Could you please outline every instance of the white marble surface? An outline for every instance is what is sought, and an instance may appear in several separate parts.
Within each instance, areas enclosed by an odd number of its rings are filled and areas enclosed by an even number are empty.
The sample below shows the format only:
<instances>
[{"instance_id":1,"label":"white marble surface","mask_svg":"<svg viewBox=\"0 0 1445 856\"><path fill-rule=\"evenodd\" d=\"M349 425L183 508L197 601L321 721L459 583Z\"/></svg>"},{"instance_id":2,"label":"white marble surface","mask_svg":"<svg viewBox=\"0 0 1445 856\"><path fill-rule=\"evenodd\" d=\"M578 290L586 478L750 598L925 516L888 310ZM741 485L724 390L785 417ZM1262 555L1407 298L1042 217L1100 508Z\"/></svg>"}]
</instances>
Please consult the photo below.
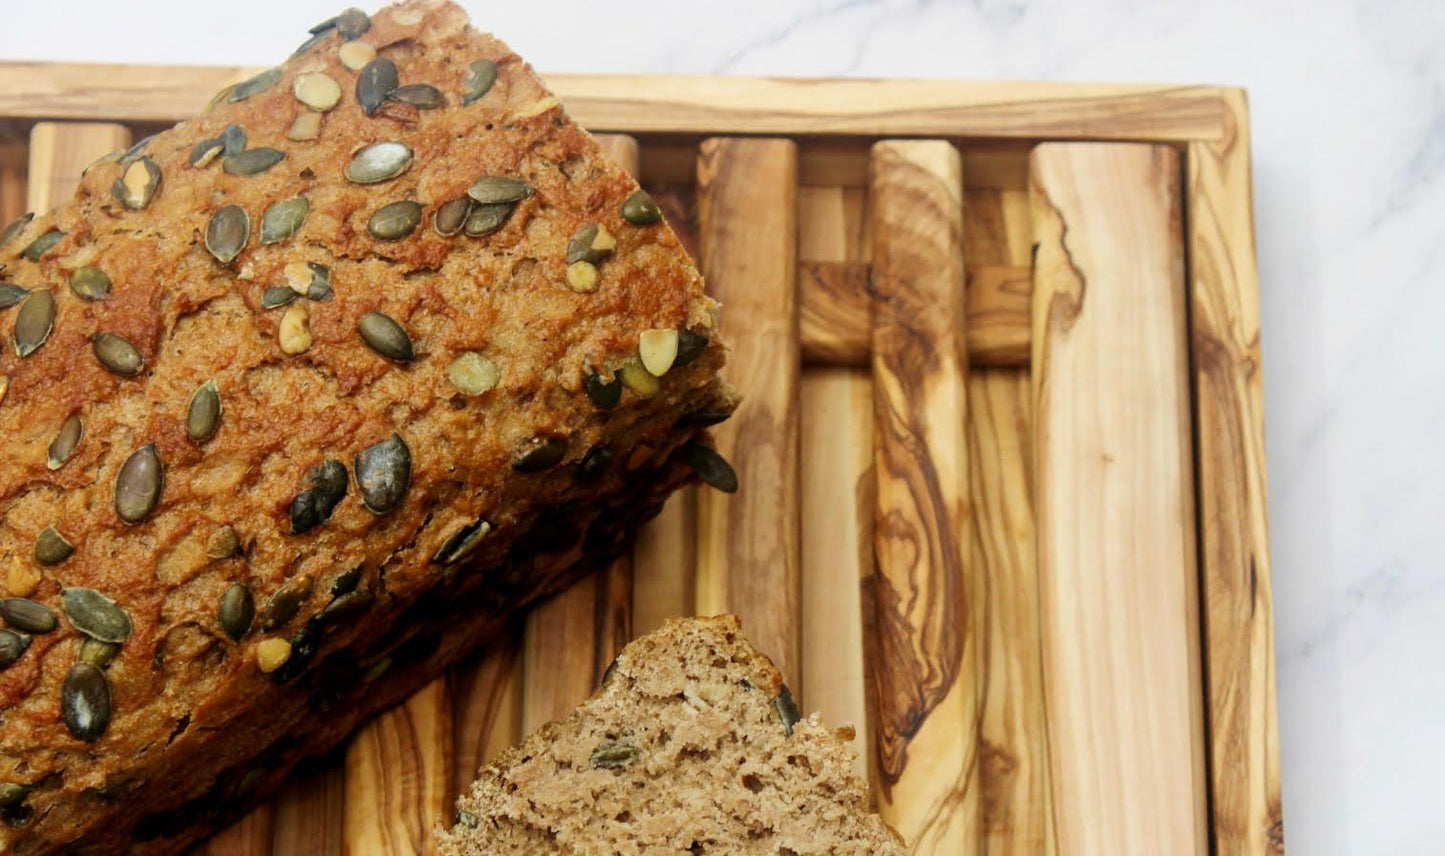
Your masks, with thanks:
<instances>
[{"instance_id":1,"label":"white marble surface","mask_svg":"<svg viewBox=\"0 0 1445 856\"><path fill-rule=\"evenodd\" d=\"M1297 854L1445 854L1445 510L1445 333L1445 1L1376 3L1365 0L1163 2L1128 0L1016 2L734 0L701 4L662 0L612 0L583 3L465 0L477 24L500 33L544 71L648 72L1226 83L1249 87L1253 117L1258 244L1263 284L1264 345L1287 840ZM305 26L334 12L341 0L128 0L124 2L5 2L0 57L258 65L290 52ZM151 14L168 16L164 29L143 27Z\"/></svg>"}]
</instances>

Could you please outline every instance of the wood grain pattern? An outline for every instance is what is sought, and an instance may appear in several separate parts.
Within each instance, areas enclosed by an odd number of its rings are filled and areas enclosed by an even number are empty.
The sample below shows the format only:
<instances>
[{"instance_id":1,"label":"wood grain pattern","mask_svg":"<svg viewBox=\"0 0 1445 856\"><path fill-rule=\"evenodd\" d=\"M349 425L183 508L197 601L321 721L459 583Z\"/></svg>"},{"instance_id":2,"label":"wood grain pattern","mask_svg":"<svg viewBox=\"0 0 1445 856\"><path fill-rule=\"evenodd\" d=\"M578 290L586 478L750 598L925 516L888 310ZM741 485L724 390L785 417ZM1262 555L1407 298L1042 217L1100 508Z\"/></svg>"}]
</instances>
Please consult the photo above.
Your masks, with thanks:
<instances>
[{"instance_id":1,"label":"wood grain pattern","mask_svg":"<svg viewBox=\"0 0 1445 856\"><path fill-rule=\"evenodd\" d=\"M282 856L289 854L306 854L310 856L340 856L343 852L343 821L346 777L342 758L330 759L290 783L277 799L273 800L274 808L273 853Z\"/></svg>"},{"instance_id":2,"label":"wood grain pattern","mask_svg":"<svg viewBox=\"0 0 1445 856\"><path fill-rule=\"evenodd\" d=\"M698 488L686 487L671 496L658 516L643 526L633 548L633 635L640 636L658 629L667 618L692 614L696 611L697 494Z\"/></svg>"},{"instance_id":3,"label":"wood grain pattern","mask_svg":"<svg viewBox=\"0 0 1445 856\"><path fill-rule=\"evenodd\" d=\"M953 145L938 141L885 141L874 145L871 214L874 262L873 357L877 491L874 666L880 812L900 831L916 853L971 853L978 844L976 611L961 542L970 527L965 433L967 360L965 339L961 159Z\"/></svg>"},{"instance_id":4,"label":"wood grain pattern","mask_svg":"<svg viewBox=\"0 0 1445 856\"><path fill-rule=\"evenodd\" d=\"M253 810L247 815L212 837L193 851L198 856L269 856L272 852L273 813L275 808L270 804L264 804Z\"/></svg>"},{"instance_id":5,"label":"wood grain pattern","mask_svg":"<svg viewBox=\"0 0 1445 856\"><path fill-rule=\"evenodd\" d=\"M1234 93L1234 113L1240 117L1231 135L1215 144L1195 143L1188 146L1188 202L1199 508L1205 637L1207 657L1213 828L1219 853L1280 854L1284 850L1268 528L1258 290L1252 218L1248 123L1242 94Z\"/></svg>"},{"instance_id":6,"label":"wood grain pattern","mask_svg":"<svg viewBox=\"0 0 1445 856\"><path fill-rule=\"evenodd\" d=\"M26 210L44 212L69 199L78 183L83 169L101 156L130 145L131 133L125 126L112 123L71 123L37 122L31 131L30 140Z\"/></svg>"},{"instance_id":7,"label":"wood grain pattern","mask_svg":"<svg viewBox=\"0 0 1445 856\"><path fill-rule=\"evenodd\" d=\"M737 469L742 487L732 496L708 489L699 494L696 601L698 614L737 613L751 641L792 681L801 683L798 441L799 344L795 281L797 226L797 164L795 143L784 139L713 138L702 143L698 167L698 205L702 268L712 294L729 308L724 331L733 351L723 376L742 394L742 402L732 418L713 429L718 449Z\"/></svg>"},{"instance_id":8,"label":"wood grain pattern","mask_svg":"<svg viewBox=\"0 0 1445 856\"><path fill-rule=\"evenodd\" d=\"M483 651L452 671L453 711L454 793L461 794L469 788L479 770L505 749L519 742L523 735L521 698L522 672L520 649L523 619L519 618L499 632Z\"/></svg>"},{"instance_id":9,"label":"wood grain pattern","mask_svg":"<svg viewBox=\"0 0 1445 856\"><path fill-rule=\"evenodd\" d=\"M1207 849L1193 499L1179 162L1173 148L1131 144L1042 144L1033 153L1031 183L1037 253L1034 289L1033 377L1038 495L1038 549L1052 802L1059 850L1066 853L1205 853Z\"/></svg>"}]
</instances>

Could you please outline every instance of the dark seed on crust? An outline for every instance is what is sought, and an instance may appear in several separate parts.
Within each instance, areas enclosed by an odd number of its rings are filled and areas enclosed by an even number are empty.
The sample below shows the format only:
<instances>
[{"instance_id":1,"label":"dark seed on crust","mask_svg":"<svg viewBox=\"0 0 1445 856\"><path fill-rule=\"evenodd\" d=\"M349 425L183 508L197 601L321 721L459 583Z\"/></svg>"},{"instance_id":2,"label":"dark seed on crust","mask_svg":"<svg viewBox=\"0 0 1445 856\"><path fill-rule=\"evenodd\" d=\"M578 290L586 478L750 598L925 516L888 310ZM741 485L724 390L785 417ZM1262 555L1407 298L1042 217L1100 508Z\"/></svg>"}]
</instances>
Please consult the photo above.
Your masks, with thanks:
<instances>
[{"instance_id":1,"label":"dark seed on crust","mask_svg":"<svg viewBox=\"0 0 1445 856\"><path fill-rule=\"evenodd\" d=\"M400 506L410 486L412 462L410 449L399 434L393 433L391 437L364 450L355 457L354 470L365 507L376 514L387 514Z\"/></svg>"},{"instance_id":2,"label":"dark seed on crust","mask_svg":"<svg viewBox=\"0 0 1445 856\"><path fill-rule=\"evenodd\" d=\"M77 269L70 275L69 284L72 292L82 299L89 301L95 301L103 299L109 295L112 284L110 278L99 266L87 265Z\"/></svg>"},{"instance_id":3,"label":"dark seed on crust","mask_svg":"<svg viewBox=\"0 0 1445 856\"><path fill-rule=\"evenodd\" d=\"M582 481L589 481L600 477L610 465L614 457L612 451L604 446L599 446L590 451L582 460L578 466L577 478Z\"/></svg>"},{"instance_id":4,"label":"dark seed on crust","mask_svg":"<svg viewBox=\"0 0 1445 856\"><path fill-rule=\"evenodd\" d=\"M115 482L114 503L117 514L123 522L134 525L143 521L155 510L161 497L164 480L164 467L154 444L148 444L130 455L120 469Z\"/></svg>"},{"instance_id":5,"label":"dark seed on crust","mask_svg":"<svg viewBox=\"0 0 1445 856\"><path fill-rule=\"evenodd\" d=\"M514 203L531 196L535 191L529 183L519 178L489 175L480 178L468 189L468 195L477 202L483 204Z\"/></svg>"},{"instance_id":6,"label":"dark seed on crust","mask_svg":"<svg viewBox=\"0 0 1445 856\"><path fill-rule=\"evenodd\" d=\"M116 643L107 642L91 638L86 638L81 645L78 659L102 669L106 668L120 651L121 646Z\"/></svg>"},{"instance_id":7,"label":"dark seed on crust","mask_svg":"<svg viewBox=\"0 0 1445 856\"><path fill-rule=\"evenodd\" d=\"M308 262L307 266L312 271L312 280L307 289L306 296L309 300L323 302L330 299L333 293L330 283L331 272L327 266L314 262Z\"/></svg>"},{"instance_id":8,"label":"dark seed on crust","mask_svg":"<svg viewBox=\"0 0 1445 856\"><path fill-rule=\"evenodd\" d=\"M311 584L309 579L293 581L282 588L271 597L261 615L261 623L260 628L262 632L269 632L290 622L299 612L302 605L311 593Z\"/></svg>"},{"instance_id":9,"label":"dark seed on crust","mask_svg":"<svg viewBox=\"0 0 1445 856\"><path fill-rule=\"evenodd\" d=\"M705 427L715 425L727 420L732 414L726 411L699 411L682 416L678 421L678 425Z\"/></svg>"},{"instance_id":10,"label":"dark seed on crust","mask_svg":"<svg viewBox=\"0 0 1445 856\"><path fill-rule=\"evenodd\" d=\"M291 58L300 56L306 53L319 44L329 38L331 34L330 30L324 30L311 35L293 51Z\"/></svg>"},{"instance_id":11,"label":"dark seed on crust","mask_svg":"<svg viewBox=\"0 0 1445 856\"><path fill-rule=\"evenodd\" d=\"M614 678L617 672L618 660L614 657L602 674L599 686L599 688L604 688L608 686Z\"/></svg>"},{"instance_id":12,"label":"dark seed on crust","mask_svg":"<svg viewBox=\"0 0 1445 856\"><path fill-rule=\"evenodd\" d=\"M273 286L265 289L262 294L261 305L263 309L272 309L281 307L289 304L301 297L296 291L288 286Z\"/></svg>"},{"instance_id":13,"label":"dark seed on crust","mask_svg":"<svg viewBox=\"0 0 1445 856\"><path fill-rule=\"evenodd\" d=\"M490 530L490 524L484 520L478 520L473 524L464 527L453 534L433 556L432 561L437 564L450 565L466 559L475 549Z\"/></svg>"},{"instance_id":14,"label":"dark seed on crust","mask_svg":"<svg viewBox=\"0 0 1445 856\"><path fill-rule=\"evenodd\" d=\"M62 717L71 734L76 738L89 742L96 740L105 733L111 718L111 702L109 686L103 670L88 662L78 662L71 668L62 685Z\"/></svg>"},{"instance_id":15,"label":"dark seed on crust","mask_svg":"<svg viewBox=\"0 0 1445 856\"><path fill-rule=\"evenodd\" d=\"M143 157L128 166L116 180L112 186L112 195L128 209L139 210L146 208L154 197L162 181L162 173L160 167L148 157Z\"/></svg>"},{"instance_id":16,"label":"dark seed on crust","mask_svg":"<svg viewBox=\"0 0 1445 856\"><path fill-rule=\"evenodd\" d=\"M793 733L794 727L802 718L793 696L786 685L782 685L779 695L773 701L773 707L783 725L785 734L790 737Z\"/></svg>"},{"instance_id":17,"label":"dark seed on crust","mask_svg":"<svg viewBox=\"0 0 1445 856\"><path fill-rule=\"evenodd\" d=\"M334 19L336 28L343 40L350 41L357 39L371 28L371 20L364 11L353 7L345 10Z\"/></svg>"},{"instance_id":18,"label":"dark seed on crust","mask_svg":"<svg viewBox=\"0 0 1445 856\"><path fill-rule=\"evenodd\" d=\"M222 404L217 383L213 380L207 380L193 395L189 405L186 424L187 433L191 440L197 444L204 443L214 436L219 427L222 414Z\"/></svg>"},{"instance_id":19,"label":"dark seed on crust","mask_svg":"<svg viewBox=\"0 0 1445 856\"><path fill-rule=\"evenodd\" d=\"M362 317L358 326L360 335L366 345L379 354L389 359L400 362L410 362L415 356L411 339L399 322L384 313L372 311Z\"/></svg>"},{"instance_id":20,"label":"dark seed on crust","mask_svg":"<svg viewBox=\"0 0 1445 856\"><path fill-rule=\"evenodd\" d=\"M202 168L208 165L223 153L226 146L220 137L206 138L195 144L188 159L192 167Z\"/></svg>"},{"instance_id":21,"label":"dark seed on crust","mask_svg":"<svg viewBox=\"0 0 1445 856\"><path fill-rule=\"evenodd\" d=\"M240 555L242 551L239 535L231 525L222 525L215 530L207 541L206 553L208 557L219 560L233 558Z\"/></svg>"},{"instance_id":22,"label":"dark seed on crust","mask_svg":"<svg viewBox=\"0 0 1445 856\"><path fill-rule=\"evenodd\" d=\"M301 228L309 212L310 206L307 197L298 195L272 204L264 212L261 224L259 241L263 245L275 243L290 237Z\"/></svg>"},{"instance_id":23,"label":"dark seed on crust","mask_svg":"<svg viewBox=\"0 0 1445 856\"><path fill-rule=\"evenodd\" d=\"M2 230L0 230L0 248L2 248L17 236L32 221L35 216L33 212L26 212L12 221Z\"/></svg>"},{"instance_id":24,"label":"dark seed on crust","mask_svg":"<svg viewBox=\"0 0 1445 856\"><path fill-rule=\"evenodd\" d=\"M422 110L437 109L446 106L446 99L440 90L428 84L419 83L399 86L390 93L388 97L393 100L410 104Z\"/></svg>"},{"instance_id":25,"label":"dark seed on crust","mask_svg":"<svg viewBox=\"0 0 1445 856\"><path fill-rule=\"evenodd\" d=\"M260 147L249 149L232 156L228 156L223 159L223 169L228 174L245 177L257 175L266 172L286 158L285 153L273 148Z\"/></svg>"},{"instance_id":26,"label":"dark seed on crust","mask_svg":"<svg viewBox=\"0 0 1445 856\"><path fill-rule=\"evenodd\" d=\"M52 332L56 316L57 306L53 293L47 290L39 290L30 293L21 305L17 315L12 340L14 348L18 356L23 358L29 356L46 342Z\"/></svg>"},{"instance_id":27,"label":"dark seed on crust","mask_svg":"<svg viewBox=\"0 0 1445 856\"><path fill-rule=\"evenodd\" d=\"M404 200L390 203L376 210L368 220L368 232L374 237L381 240L400 240L410 235L421 222L424 207L416 201Z\"/></svg>"},{"instance_id":28,"label":"dark seed on crust","mask_svg":"<svg viewBox=\"0 0 1445 856\"><path fill-rule=\"evenodd\" d=\"M566 252L566 261L568 265L578 261L585 261L595 266L599 264L612 253L615 247L615 238L599 223L590 223L578 229L569 240Z\"/></svg>"},{"instance_id":29,"label":"dark seed on crust","mask_svg":"<svg viewBox=\"0 0 1445 856\"><path fill-rule=\"evenodd\" d=\"M20 286L10 283L0 283L0 310L9 308L21 302L30 292L29 290Z\"/></svg>"},{"instance_id":30,"label":"dark seed on crust","mask_svg":"<svg viewBox=\"0 0 1445 856\"><path fill-rule=\"evenodd\" d=\"M227 97L227 102L234 103L243 101L274 86L281 78L282 73L280 68L273 68L262 72L233 87Z\"/></svg>"},{"instance_id":31,"label":"dark seed on crust","mask_svg":"<svg viewBox=\"0 0 1445 856\"><path fill-rule=\"evenodd\" d=\"M93 589L77 587L65 589L62 598L62 605L69 621L75 628L90 637L106 642L119 644L128 639L132 631L132 623L128 613L113 600Z\"/></svg>"},{"instance_id":32,"label":"dark seed on crust","mask_svg":"<svg viewBox=\"0 0 1445 856\"><path fill-rule=\"evenodd\" d=\"M369 116L373 115L391 93L400 86L398 69L391 60L384 57L378 57L367 64L359 73L355 90L357 99L364 112Z\"/></svg>"},{"instance_id":33,"label":"dark seed on crust","mask_svg":"<svg viewBox=\"0 0 1445 856\"><path fill-rule=\"evenodd\" d=\"M155 135L149 135L136 142L129 148L122 153L118 159L118 163L122 165L128 165L139 159L142 154L148 147L151 142L155 139Z\"/></svg>"},{"instance_id":34,"label":"dark seed on crust","mask_svg":"<svg viewBox=\"0 0 1445 856\"><path fill-rule=\"evenodd\" d=\"M64 233L56 229L52 229L38 236L22 253L22 257L29 261L38 262L41 257L60 242L64 237Z\"/></svg>"},{"instance_id":35,"label":"dark seed on crust","mask_svg":"<svg viewBox=\"0 0 1445 856\"><path fill-rule=\"evenodd\" d=\"M40 603L24 598L13 597L0 600L0 616L8 627L30 634L44 634L54 631L58 625L57 617L51 609Z\"/></svg>"},{"instance_id":36,"label":"dark seed on crust","mask_svg":"<svg viewBox=\"0 0 1445 856\"><path fill-rule=\"evenodd\" d=\"M245 246L249 238L249 216L243 208L234 204L229 204L217 210L208 223L205 239L207 250L219 261L224 264L229 264Z\"/></svg>"},{"instance_id":37,"label":"dark seed on crust","mask_svg":"<svg viewBox=\"0 0 1445 856\"><path fill-rule=\"evenodd\" d=\"M543 471L559 464L566 455L567 443L564 439L554 437L550 438L534 438L529 445L513 461L513 470L523 473L531 473Z\"/></svg>"},{"instance_id":38,"label":"dark seed on crust","mask_svg":"<svg viewBox=\"0 0 1445 856\"><path fill-rule=\"evenodd\" d=\"M445 237L453 236L462 230L473 203L470 197L464 196L442 205L436 212L434 216L434 227L437 233Z\"/></svg>"},{"instance_id":39,"label":"dark seed on crust","mask_svg":"<svg viewBox=\"0 0 1445 856\"><path fill-rule=\"evenodd\" d=\"M468 75L463 84L463 105L469 105L485 96L493 86L498 76L498 67L494 61L483 58L470 63Z\"/></svg>"},{"instance_id":40,"label":"dark seed on crust","mask_svg":"<svg viewBox=\"0 0 1445 856\"><path fill-rule=\"evenodd\" d=\"M290 514L292 534L297 535L310 531L328 520L339 502L343 499L347 491L348 479L344 465L338 460L326 460L311 469L308 475L312 486L299 494L292 504Z\"/></svg>"},{"instance_id":41,"label":"dark seed on crust","mask_svg":"<svg viewBox=\"0 0 1445 856\"><path fill-rule=\"evenodd\" d=\"M623 218L633 225L652 225L662 220L662 212L647 192L639 189L629 196L625 201L621 209L621 214Z\"/></svg>"},{"instance_id":42,"label":"dark seed on crust","mask_svg":"<svg viewBox=\"0 0 1445 856\"><path fill-rule=\"evenodd\" d=\"M628 741L603 741L591 754L591 764L594 768L609 769L625 767L638 757L638 748Z\"/></svg>"},{"instance_id":43,"label":"dark seed on crust","mask_svg":"<svg viewBox=\"0 0 1445 856\"><path fill-rule=\"evenodd\" d=\"M228 587L221 599L218 614L218 620L224 632L234 641L239 641L249 630L255 618L255 609L254 598L250 589L245 584L237 582Z\"/></svg>"},{"instance_id":44,"label":"dark seed on crust","mask_svg":"<svg viewBox=\"0 0 1445 856\"><path fill-rule=\"evenodd\" d=\"M735 493L739 485L736 473L730 464L715 450L695 441L690 441L686 446L689 461L695 472L704 482L725 493Z\"/></svg>"},{"instance_id":45,"label":"dark seed on crust","mask_svg":"<svg viewBox=\"0 0 1445 856\"><path fill-rule=\"evenodd\" d=\"M333 582L330 589L330 593L334 598L352 592L359 584L363 571L363 567L359 565L338 575Z\"/></svg>"},{"instance_id":46,"label":"dark seed on crust","mask_svg":"<svg viewBox=\"0 0 1445 856\"><path fill-rule=\"evenodd\" d=\"M622 396L623 385L620 378L615 377L611 383L604 382L598 372L588 372L584 378L584 388L590 400L600 409L609 410L617 406Z\"/></svg>"},{"instance_id":47,"label":"dark seed on crust","mask_svg":"<svg viewBox=\"0 0 1445 856\"><path fill-rule=\"evenodd\" d=\"M43 566L52 566L60 564L73 555L75 548L54 526L47 526L38 536L34 545L33 552L35 560Z\"/></svg>"},{"instance_id":48,"label":"dark seed on crust","mask_svg":"<svg viewBox=\"0 0 1445 856\"><path fill-rule=\"evenodd\" d=\"M322 639L322 629L316 622L307 622L291 641L291 652L287 660L271 673L271 677L279 683L286 683L298 676L307 668L314 657Z\"/></svg>"},{"instance_id":49,"label":"dark seed on crust","mask_svg":"<svg viewBox=\"0 0 1445 856\"><path fill-rule=\"evenodd\" d=\"M494 232L505 224L515 207L515 203L474 204L471 207L464 224L464 232L471 237L480 237Z\"/></svg>"},{"instance_id":50,"label":"dark seed on crust","mask_svg":"<svg viewBox=\"0 0 1445 856\"><path fill-rule=\"evenodd\" d=\"M368 591L353 591L335 598L317 615L317 620L324 625L333 625L342 623L364 612L374 604L376 599L374 594Z\"/></svg>"},{"instance_id":51,"label":"dark seed on crust","mask_svg":"<svg viewBox=\"0 0 1445 856\"><path fill-rule=\"evenodd\" d=\"M93 341L93 350L100 363L111 372L124 377L136 377L144 368L144 360L139 350L130 342L117 334L106 332L96 335Z\"/></svg>"},{"instance_id":52,"label":"dark seed on crust","mask_svg":"<svg viewBox=\"0 0 1445 856\"><path fill-rule=\"evenodd\" d=\"M229 157L237 155L245 150L247 142L247 136L243 127L238 124L231 124L226 127L218 137L223 146L223 155Z\"/></svg>"},{"instance_id":53,"label":"dark seed on crust","mask_svg":"<svg viewBox=\"0 0 1445 856\"><path fill-rule=\"evenodd\" d=\"M694 361L706 348L709 343L709 337L694 331L685 329L679 333L677 354L673 362L674 367L685 366Z\"/></svg>"},{"instance_id":54,"label":"dark seed on crust","mask_svg":"<svg viewBox=\"0 0 1445 856\"><path fill-rule=\"evenodd\" d=\"M0 670L6 669L20 658L29 647L31 640L29 636L10 630L0 630ZM0 786L0 804L4 803L6 795L4 788L13 786Z\"/></svg>"}]
</instances>

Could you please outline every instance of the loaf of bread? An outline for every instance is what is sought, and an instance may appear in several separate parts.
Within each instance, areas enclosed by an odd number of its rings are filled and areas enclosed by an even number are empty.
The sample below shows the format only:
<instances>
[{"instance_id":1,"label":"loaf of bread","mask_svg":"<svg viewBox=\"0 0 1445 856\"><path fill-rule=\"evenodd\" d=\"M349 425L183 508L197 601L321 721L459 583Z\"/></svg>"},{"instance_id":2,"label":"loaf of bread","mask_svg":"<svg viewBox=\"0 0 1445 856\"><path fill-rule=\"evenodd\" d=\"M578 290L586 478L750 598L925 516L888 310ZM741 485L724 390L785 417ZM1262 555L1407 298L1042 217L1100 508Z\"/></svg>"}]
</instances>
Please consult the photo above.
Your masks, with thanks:
<instances>
[{"instance_id":1,"label":"loaf of bread","mask_svg":"<svg viewBox=\"0 0 1445 856\"><path fill-rule=\"evenodd\" d=\"M396 702L482 641L502 616L612 556L695 467L726 486L726 473L701 432L732 410L732 395L716 377L725 357L700 277L651 200L567 115L529 67L498 40L471 29L458 6L436 0L412 0L370 16L353 9L319 25L288 62L220 92L205 113L89 166L74 198L52 214L23 218L0 233L0 586L0 851L14 854L176 852L271 792L301 756L330 748L372 712Z\"/></svg>"},{"instance_id":2,"label":"loaf of bread","mask_svg":"<svg viewBox=\"0 0 1445 856\"><path fill-rule=\"evenodd\" d=\"M905 852L900 838L867 806L867 786L852 768L851 727L831 732L814 716L804 718L774 665L748 644L734 615L669 621L663 628L628 645L605 674L601 689L562 721L550 723L495 760L459 801L455 825L441 836L441 856L498 856L695 853L807 856L884 856Z\"/></svg>"}]
</instances>

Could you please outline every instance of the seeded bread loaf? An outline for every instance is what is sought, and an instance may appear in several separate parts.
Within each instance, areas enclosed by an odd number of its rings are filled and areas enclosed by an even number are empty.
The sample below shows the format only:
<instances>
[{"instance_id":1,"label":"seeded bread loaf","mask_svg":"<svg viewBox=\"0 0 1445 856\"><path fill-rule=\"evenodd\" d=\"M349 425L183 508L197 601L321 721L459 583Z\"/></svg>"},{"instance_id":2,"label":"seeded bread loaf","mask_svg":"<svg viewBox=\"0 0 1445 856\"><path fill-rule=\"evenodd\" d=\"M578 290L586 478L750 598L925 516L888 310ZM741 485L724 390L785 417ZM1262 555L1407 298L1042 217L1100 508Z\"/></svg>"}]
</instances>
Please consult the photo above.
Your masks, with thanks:
<instances>
[{"instance_id":1,"label":"seeded bread loaf","mask_svg":"<svg viewBox=\"0 0 1445 856\"><path fill-rule=\"evenodd\" d=\"M89 167L73 200L52 214L23 218L0 235L0 536L0 852L175 852L263 796L301 756L329 748L369 714L397 701L481 641L499 618L612 555L698 463L714 481L727 474L699 432L732 410L732 396L716 378L725 356L699 275L649 198L570 120L528 66L499 41L470 29L460 8L437 0L413 0L369 16L352 9L320 25L287 63L219 93L207 112Z\"/></svg>"},{"instance_id":2,"label":"seeded bread loaf","mask_svg":"<svg viewBox=\"0 0 1445 856\"><path fill-rule=\"evenodd\" d=\"M905 852L900 838L867 806L867 786L852 769L851 728L829 731L815 716L803 718L775 666L744 640L737 617L725 615L712 618L672 619L660 629L627 645L607 672L597 693L560 722L551 722L490 764L458 804L456 824L440 837L441 856L503 856L546 853L567 856L662 854L667 853L880 856Z\"/></svg>"}]
</instances>

